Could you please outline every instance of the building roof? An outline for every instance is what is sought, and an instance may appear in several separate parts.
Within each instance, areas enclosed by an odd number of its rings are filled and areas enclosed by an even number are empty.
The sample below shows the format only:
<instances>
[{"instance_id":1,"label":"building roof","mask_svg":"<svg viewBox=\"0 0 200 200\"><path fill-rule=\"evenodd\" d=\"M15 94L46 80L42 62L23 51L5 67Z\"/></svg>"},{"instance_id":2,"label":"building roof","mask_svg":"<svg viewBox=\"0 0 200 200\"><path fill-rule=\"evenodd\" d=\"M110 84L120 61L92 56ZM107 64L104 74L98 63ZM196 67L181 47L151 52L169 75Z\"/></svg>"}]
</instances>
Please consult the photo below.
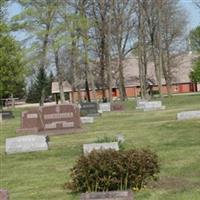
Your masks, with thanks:
<instances>
[{"instance_id":1,"label":"building roof","mask_svg":"<svg viewBox=\"0 0 200 200\"><path fill-rule=\"evenodd\" d=\"M60 89L59 91L59 86L58 82L52 82L52 85L51 90L52 94L54 94L59 93ZM63 84L64 93L65 92L71 92L72 90L72 88L68 81L64 81Z\"/></svg>"},{"instance_id":2,"label":"building roof","mask_svg":"<svg viewBox=\"0 0 200 200\"><path fill-rule=\"evenodd\" d=\"M180 83L184 83L191 82L189 75L192 69L192 62L196 57L197 59L197 55L191 54L183 54L176 56L173 61L172 72L172 82L173 84ZM131 56L131 57L126 58L124 62L124 71L125 85L128 86L136 86L140 85L139 80L139 76L138 59L135 57ZM150 80L152 83L157 84L157 81L153 62L149 62L147 66L147 80ZM163 76L162 80L162 84L166 83Z\"/></svg>"}]
</instances>

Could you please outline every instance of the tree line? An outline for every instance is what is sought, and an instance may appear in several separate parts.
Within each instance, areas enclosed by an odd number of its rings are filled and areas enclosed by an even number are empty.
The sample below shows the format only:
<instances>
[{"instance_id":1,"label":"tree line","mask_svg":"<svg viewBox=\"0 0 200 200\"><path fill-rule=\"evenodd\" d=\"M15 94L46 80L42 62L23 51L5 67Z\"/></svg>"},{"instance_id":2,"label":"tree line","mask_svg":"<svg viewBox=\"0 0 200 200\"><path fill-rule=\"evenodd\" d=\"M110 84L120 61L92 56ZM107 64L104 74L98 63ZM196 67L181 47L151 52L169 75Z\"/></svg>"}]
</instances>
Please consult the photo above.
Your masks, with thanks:
<instances>
[{"instance_id":1,"label":"tree line","mask_svg":"<svg viewBox=\"0 0 200 200\"><path fill-rule=\"evenodd\" d=\"M183 9L180 5L178 0L100 0L15 0L22 7L21 12L12 19L10 25L12 31L25 30L28 34L26 41L26 65L29 69L30 73L35 72L40 76L47 71L54 71L59 85L61 102L65 102L65 99L62 82L67 79L72 86L73 95L76 90L80 95L80 91L84 86L86 93L86 98L89 102L91 99L89 90L92 90L93 99L96 99L96 88L102 89L103 98L106 98L106 92L108 89L109 99L112 102L112 96L113 78L117 80L121 100L125 100L126 96L124 70L124 61L128 55L133 54L138 60L140 86L142 98L148 98L148 85L147 74L149 61L153 63L160 95L162 98L162 78L166 83L168 94L171 95L172 75L173 69L176 65L174 56L180 52L180 49L184 49L183 41L185 37L186 26L187 22ZM43 105L45 98L48 84L40 84L36 91L40 91L40 104ZM73 102L76 98L72 96Z\"/></svg>"}]
</instances>

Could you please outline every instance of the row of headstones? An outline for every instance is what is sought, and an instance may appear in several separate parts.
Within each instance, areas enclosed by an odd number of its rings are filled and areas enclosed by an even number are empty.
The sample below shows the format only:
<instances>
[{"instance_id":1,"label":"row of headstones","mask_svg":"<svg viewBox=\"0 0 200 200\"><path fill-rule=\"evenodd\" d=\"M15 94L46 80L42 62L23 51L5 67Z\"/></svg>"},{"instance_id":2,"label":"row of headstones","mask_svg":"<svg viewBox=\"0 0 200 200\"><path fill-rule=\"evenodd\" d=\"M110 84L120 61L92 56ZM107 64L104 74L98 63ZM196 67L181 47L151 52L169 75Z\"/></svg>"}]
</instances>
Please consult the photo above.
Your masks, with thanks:
<instances>
[{"instance_id":1,"label":"row of headstones","mask_svg":"<svg viewBox=\"0 0 200 200\"><path fill-rule=\"evenodd\" d=\"M138 99L137 101L137 105L136 109L142 109L145 111L164 110L165 108L165 106L163 106L161 101L149 101L141 99ZM183 112L177 113L177 120L186 120L191 119L200 118L200 111L185 111Z\"/></svg>"}]
</instances>

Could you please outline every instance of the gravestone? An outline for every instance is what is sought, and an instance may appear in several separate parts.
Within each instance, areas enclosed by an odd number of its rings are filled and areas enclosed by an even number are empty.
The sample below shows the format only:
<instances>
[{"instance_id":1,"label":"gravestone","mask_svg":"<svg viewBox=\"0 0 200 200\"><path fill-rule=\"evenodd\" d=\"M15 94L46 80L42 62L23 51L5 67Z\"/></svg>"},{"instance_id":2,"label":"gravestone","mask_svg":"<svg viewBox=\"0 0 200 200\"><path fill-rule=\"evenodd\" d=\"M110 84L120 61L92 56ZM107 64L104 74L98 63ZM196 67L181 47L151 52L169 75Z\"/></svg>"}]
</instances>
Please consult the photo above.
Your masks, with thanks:
<instances>
[{"instance_id":1,"label":"gravestone","mask_svg":"<svg viewBox=\"0 0 200 200\"><path fill-rule=\"evenodd\" d=\"M8 191L3 189L0 189L0 200L9 200Z\"/></svg>"},{"instance_id":2,"label":"gravestone","mask_svg":"<svg viewBox=\"0 0 200 200\"><path fill-rule=\"evenodd\" d=\"M81 117L81 121L83 124L88 123L94 123L94 117Z\"/></svg>"},{"instance_id":3,"label":"gravestone","mask_svg":"<svg viewBox=\"0 0 200 200\"><path fill-rule=\"evenodd\" d=\"M137 99L136 104L136 109L144 109L145 103L149 101L146 100L144 99Z\"/></svg>"},{"instance_id":4,"label":"gravestone","mask_svg":"<svg viewBox=\"0 0 200 200\"><path fill-rule=\"evenodd\" d=\"M196 119L200 118L200 111L187 111L183 112L177 113L177 120L185 120L192 119Z\"/></svg>"},{"instance_id":5,"label":"gravestone","mask_svg":"<svg viewBox=\"0 0 200 200\"><path fill-rule=\"evenodd\" d=\"M162 102L160 101L148 101L150 102L146 102L144 105L144 111L149 111L160 110L164 110L165 108L165 106L162 106Z\"/></svg>"},{"instance_id":6,"label":"gravestone","mask_svg":"<svg viewBox=\"0 0 200 200\"><path fill-rule=\"evenodd\" d=\"M44 106L39 109L41 114L40 114L42 121L42 130L50 130L74 128L80 128L81 126L80 114L79 109L77 106L70 104L59 104L61 105L45 106Z\"/></svg>"},{"instance_id":7,"label":"gravestone","mask_svg":"<svg viewBox=\"0 0 200 200\"><path fill-rule=\"evenodd\" d=\"M80 108L82 114L83 113L84 113L89 116L93 116L98 115L98 104L95 102L88 102L84 103L79 104L81 105L81 110Z\"/></svg>"},{"instance_id":8,"label":"gravestone","mask_svg":"<svg viewBox=\"0 0 200 200\"><path fill-rule=\"evenodd\" d=\"M0 111L0 115L2 116L2 119L10 119L14 118L13 112L11 111Z\"/></svg>"},{"instance_id":9,"label":"gravestone","mask_svg":"<svg viewBox=\"0 0 200 200\"><path fill-rule=\"evenodd\" d=\"M6 147L5 152L8 154L20 153L24 152L28 152L41 151L48 150L48 146L47 137L45 136L31 135L27 135L29 136L21 136L13 138L7 138L6 141Z\"/></svg>"},{"instance_id":10,"label":"gravestone","mask_svg":"<svg viewBox=\"0 0 200 200\"><path fill-rule=\"evenodd\" d=\"M33 109L22 113L21 122L21 128L16 131L21 132L28 132L33 133L44 132L53 131L58 133L59 130L69 130L81 128L81 124L80 113L78 106L71 104L59 104L61 105L57 105L45 106Z\"/></svg>"},{"instance_id":11,"label":"gravestone","mask_svg":"<svg viewBox=\"0 0 200 200\"><path fill-rule=\"evenodd\" d=\"M123 111L124 109L124 107L122 103L118 102L115 102L111 104L111 110L114 111Z\"/></svg>"},{"instance_id":12,"label":"gravestone","mask_svg":"<svg viewBox=\"0 0 200 200\"><path fill-rule=\"evenodd\" d=\"M111 105L108 101L108 103L99 103L99 109L103 112L110 112L111 110Z\"/></svg>"},{"instance_id":13,"label":"gravestone","mask_svg":"<svg viewBox=\"0 0 200 200\"><path fill-rule=\"evenodd\" d=\"M100 150L113 149L117 151L119 150L119 147L117 142L111 142L109 143L97 143L85 144L83 145L83 149L84 155L86 155L90 153L94 150Z\"/></svg>"},{"instance_id":14,"label":"gravestone","mask_svg":"<svg viewBox=\"0 0 200 200\"><path fill-rule=\"evenodd\" d=\"M122 143L125 141L124 136L121 134L117 134L116 137L116 141Z\"/></svg>"},{"instance_id":15,"label":"gravestone","mask_svg":"<svg viewBox=\"0 0 200 200\"><path fill-rule=\"evenodd\" d=\"M80 200L133 200L133 195L132 191L111 191L109 192L94 192L81 194Z\"/></svg>"}]
</instances>

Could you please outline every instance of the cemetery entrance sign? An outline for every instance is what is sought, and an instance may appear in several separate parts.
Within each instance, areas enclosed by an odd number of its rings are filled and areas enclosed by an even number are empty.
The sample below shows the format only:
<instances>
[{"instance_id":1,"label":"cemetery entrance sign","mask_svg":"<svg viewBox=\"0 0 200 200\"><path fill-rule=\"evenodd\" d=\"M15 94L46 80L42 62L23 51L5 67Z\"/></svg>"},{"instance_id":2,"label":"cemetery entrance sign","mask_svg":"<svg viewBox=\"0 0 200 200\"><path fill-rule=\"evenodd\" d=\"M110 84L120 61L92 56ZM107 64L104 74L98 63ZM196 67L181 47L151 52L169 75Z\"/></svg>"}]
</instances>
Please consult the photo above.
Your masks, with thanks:
<instances>
[{"instance_id":1,"label":"cemetery entrance sign","mask_svg":"<svg viewBox=\"0 0 200 200\"><path fill-rule=\"evenodd\" d=\"M59 105L45 106L33 109L29 111L26 111L22 113L21 124L21 128L16 131L20 132L29 132L34 133L47 131L56 130L68 129L81 128L80 112L78 107L76 105L70 104L61 104Z\"/></svg>"}]
</instances>

